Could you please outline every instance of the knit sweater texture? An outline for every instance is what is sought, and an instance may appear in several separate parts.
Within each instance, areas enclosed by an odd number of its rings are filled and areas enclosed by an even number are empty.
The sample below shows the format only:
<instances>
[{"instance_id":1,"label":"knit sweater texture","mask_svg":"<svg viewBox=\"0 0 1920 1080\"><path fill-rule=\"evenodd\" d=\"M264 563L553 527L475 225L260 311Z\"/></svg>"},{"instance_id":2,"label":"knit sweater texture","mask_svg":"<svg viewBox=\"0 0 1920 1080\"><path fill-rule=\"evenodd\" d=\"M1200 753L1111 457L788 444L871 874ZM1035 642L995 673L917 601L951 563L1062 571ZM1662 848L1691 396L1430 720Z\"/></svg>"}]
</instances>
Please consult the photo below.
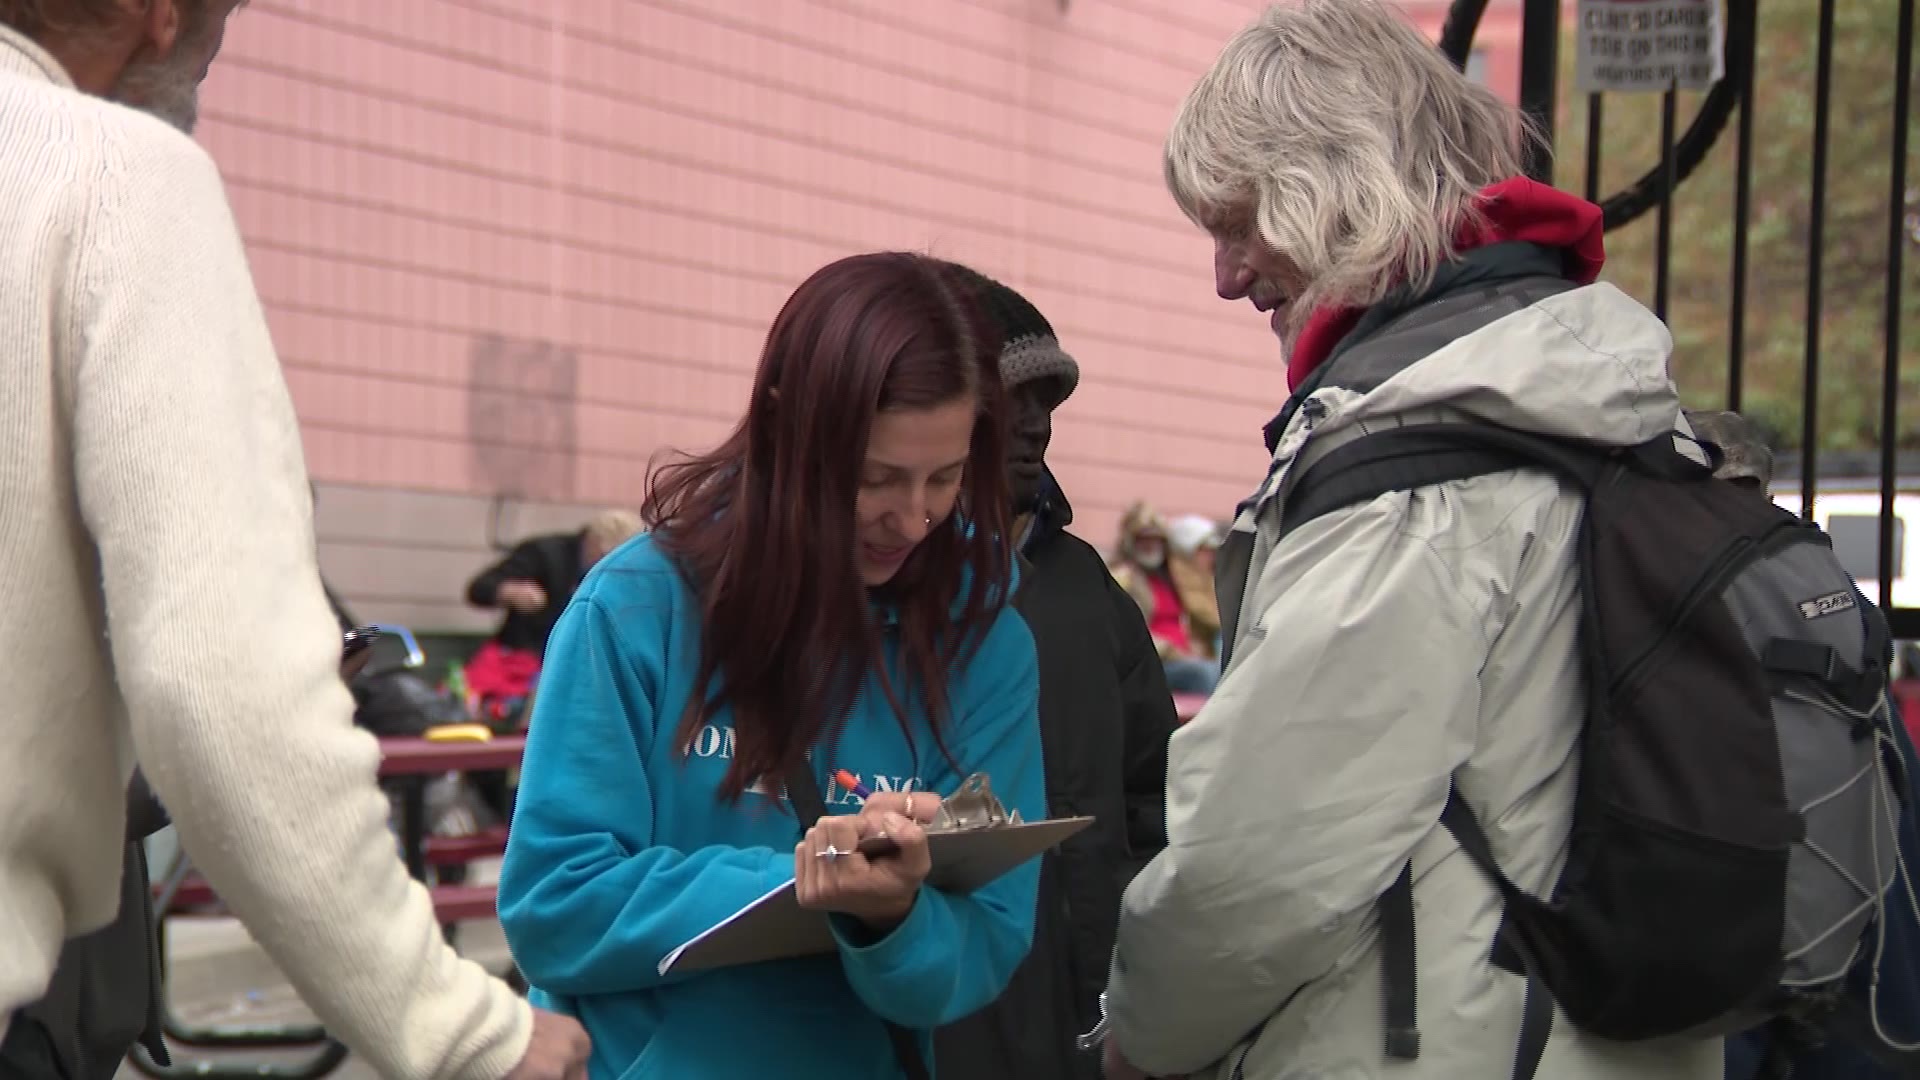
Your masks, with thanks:
<instances>
[{"instance_id":1,"label":"knit sweater texture","mask_svg":"<svg viewBox=\"0 0 1920 1080\"><path fill-rule=\"evenodd\" d=\"M25 38L0 27L0 605L0 1023L43 992L63 940L108 924L119 900L125 786L137 756L200 869L328 1027L386 1077L499 1080L524 1056L532 1025L528 1005L444 943L426 891L406 875L387 827L387 803L375 785L379 747L351 724L351 699L336 673L341 641L320 586L300 432L219 174L193 140L156 119L77 91L56 60Z\"/></svg>"}]
</instances>

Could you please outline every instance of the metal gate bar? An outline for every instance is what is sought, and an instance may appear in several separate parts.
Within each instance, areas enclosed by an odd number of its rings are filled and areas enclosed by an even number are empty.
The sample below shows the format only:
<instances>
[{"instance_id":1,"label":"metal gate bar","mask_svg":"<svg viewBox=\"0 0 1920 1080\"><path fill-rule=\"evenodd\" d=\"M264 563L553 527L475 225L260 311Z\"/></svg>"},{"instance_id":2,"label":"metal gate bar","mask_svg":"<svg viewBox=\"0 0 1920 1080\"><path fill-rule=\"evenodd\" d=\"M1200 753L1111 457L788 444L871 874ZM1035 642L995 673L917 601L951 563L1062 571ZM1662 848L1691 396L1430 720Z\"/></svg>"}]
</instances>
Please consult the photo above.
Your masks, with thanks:
<instances>
[{"instance_id":1,"label":"metal gate bar","mask_svg":"<svg viewBox=\"0 0 1920 1080\"><path fill-rule=\"evenodd\" d=\"M1746 391L1744 364L1750 303L1750 243L1755 155L1755 98L1761 6L1757 0L1724 0L1726 77L1708 92L1694 119L1680 132L1676 93L1667 90L1661 102L1661 160L1639 180L1603 199L1601 187L1603 95L1588 95L1584 192L1604 207L1609 231L1652 211L1656 211L1654 310L1664 318L1670 306L1672 195L1702 162L1737 109L1726 394L1729 409L1742 409ZM1888 192L1887 272L1878 461L1880 505L1877 551L1878 602L1898 639L1920 640L1920 608L1895 608L1893 592L1895 569L1906 570L1897 547L1903 540L1895 507L1900 492L1899 407L1906 245L1920 238L1907 220L1908 155L1911 142L1915 0L1900 0L1892 42L1896 57L1891 164ZM1811 515L1818 493L1821 454L1819 414L1829 177L1837 0L1820 0L1818 18L1802 375L1804 382L1799 461L1802 513ZM1528 160L1528 175L1552 183L1551 147L1557 98L1562 7L1556 0L1524 0L1521 44L1519 102L1547 138L1548 151ZM1454 0L1442 29L1440 46L1457 65L1464 65L1487 0Z\"/></svg>"},{"instance_id":2,"label":"metal gate bar","mask_svg":"<svg viewBox=\"0 0 1920 1080\"><path fill-rule=\"evenodd\" d=\"M1736 137L1736 166L1729 325L1729 346L1727 408L1737 412L1742 408L1744 393L1744 358L1748 285L1749 230L1751 219L1751 177L1753 165L1753 129L1754 71L1757 61L1757 19L1737 20L1735 26L1730 26L1727 44L1730 65L1738 63L1738 73L1728 72L1735 79L1740 104Z\"/></svg>"},{"instance_id":3,"label":"metal gate bar","mask_svg":"<svg viewBox=\"0 0 1920 1080\"><path fill-rule=\"evenodd\" d=\"M1885 327L1880 428L1880 480L1881 508L1878 545L1879 605L1909 625L1905 633L1896 625L1896 637L1920 637L1920 612L1894 610L1892 592L1896 561L1897 421L1900 389L1899 369L1904 291L1904 253L1909 236L1905 210L1912 87L1912 60L1915 13L1914 0L1901 0L1898 14L1894 98L1894 126L1888 202L1887 283L1884 310Z\"/></svg>"},{"instance_id":4,"label":"metal gate bar","mask_svg":"<svg viewBox=\"0 0 1920 1080\"><path fill-rule=\"evenodd\" d=\"M1668 319L1670 304L1670 278L1673 193L1678 184L1675 150L1675 130L1677 126L1677 91L1669 87L1662 95L1660 135L1660 173L1663 190L1669 194L1659 200L1656 219L1655 275L1654 313L1664 322Z\"/></svg>"},{"instance_id":5,"label":"metal gate bar","mask_svg":"<svg viewBox=\"0 0 1920 1080\"><path fill-rule=\"evenodd\" d=\"M1823 277L1832 82L1833 33L1836 0L1820 0L1818 39L1816 49L1816 81L1809 217L1801 447L1800 454L1802 517L1812 520L1818 482L1819 382L1823 304Z\"/></svg>"}]
</instances>

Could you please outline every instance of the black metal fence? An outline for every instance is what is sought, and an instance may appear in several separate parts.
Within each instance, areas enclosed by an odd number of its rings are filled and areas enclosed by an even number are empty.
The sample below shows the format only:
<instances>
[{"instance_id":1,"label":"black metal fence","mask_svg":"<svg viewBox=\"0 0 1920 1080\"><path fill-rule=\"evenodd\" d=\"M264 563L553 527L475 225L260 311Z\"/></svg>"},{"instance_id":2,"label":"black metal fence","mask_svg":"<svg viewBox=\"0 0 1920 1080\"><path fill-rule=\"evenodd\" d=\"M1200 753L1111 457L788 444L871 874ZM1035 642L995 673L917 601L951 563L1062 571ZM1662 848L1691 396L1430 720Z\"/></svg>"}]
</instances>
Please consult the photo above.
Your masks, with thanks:
<instances>
[{"instance_id":1,"label":"black metal fence","mask_svg":"<svg viewBox=\"0 0 1920 1080\"><path fill-rule=\"evenodd\" d=\"M1759 0L1723 0L1725 76L1701 97L1684 131L1679 127L1682 94L1670 89L1661 94L1658 159L1641 177L1609 195L1601 191L1607 95L1588 95L1584 104L1586 132L1583 174L1554 161L1551 149L1536 155L1530 166L1535 178L1577 191L1603 206L1609 231L1655 213L1651 303L1662 319L1671 317L1674 196L1707 158L1733 121L1734 154L1729 276L1725 292L1725 406L1739 411L1748 399L1750 237L1753 223L1756 140L1770 137L1767 111L1755 107L1756 72L1761 11ZM1920 608L1897 608L1894 595L1903 531L1895 511L1902 480L1898 442L1903 309L1908 291L1904 256L1916 230L1909 218L1908 168L1915 0L1876 4L1886 15L1884 46L1891 51L1893 78L1886 201L1884 324L1878 393L1877 453L1868 456L1878 480L1877 599L1901 639L1920 639ZM1823 314L1826 296L1830 151L1835 124L1834 76L1837 0L1817 0L1818 37L1814 40L1811 148L1807 158L1808 207L1804 231L1805 278L1801 403L1796 450L1802 512L1812 517L1822 473L1820 415ZM1551 137L1558 117L1563 33L1572 27L1561 0L1523 0L1519 103ZM1455 0L1441 35L1441 48L1463 67L1488 0ZM1839 122L1857 122L1857 110L1850 110Z\"/></svg>"}]
</instances>

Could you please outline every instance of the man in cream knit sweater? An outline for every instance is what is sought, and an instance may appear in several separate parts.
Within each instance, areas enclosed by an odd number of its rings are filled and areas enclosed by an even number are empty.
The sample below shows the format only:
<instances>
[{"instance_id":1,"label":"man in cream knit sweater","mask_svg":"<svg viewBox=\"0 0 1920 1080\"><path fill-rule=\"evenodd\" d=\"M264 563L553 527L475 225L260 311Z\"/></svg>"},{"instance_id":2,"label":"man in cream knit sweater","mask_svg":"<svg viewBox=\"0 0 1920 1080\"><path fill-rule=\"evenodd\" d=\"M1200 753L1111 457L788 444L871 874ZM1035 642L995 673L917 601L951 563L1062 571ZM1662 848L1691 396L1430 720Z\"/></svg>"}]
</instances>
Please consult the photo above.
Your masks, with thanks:
<instances>
[{"instance_id":1,"label":"man in cream knit sweater","mask_svg":"<svg viewBox=\"0 0 1920 1080\"><path fill-rule=\"evenodd\" d=\"M443 942L426 892L406 876L387 829L374 740L352 728L350 698L335 672L341 643L315 568L309 493L298 428L216 167L188 136L197 89L237 0L0 0L0 604L0 1028L43 992L64 939L107 925L117 911L125 787L136 756L205 874L329 1027L388 1078L585 1080L586 1037L571 1020L536 1011Z\"/></svg>"}]
</instances>

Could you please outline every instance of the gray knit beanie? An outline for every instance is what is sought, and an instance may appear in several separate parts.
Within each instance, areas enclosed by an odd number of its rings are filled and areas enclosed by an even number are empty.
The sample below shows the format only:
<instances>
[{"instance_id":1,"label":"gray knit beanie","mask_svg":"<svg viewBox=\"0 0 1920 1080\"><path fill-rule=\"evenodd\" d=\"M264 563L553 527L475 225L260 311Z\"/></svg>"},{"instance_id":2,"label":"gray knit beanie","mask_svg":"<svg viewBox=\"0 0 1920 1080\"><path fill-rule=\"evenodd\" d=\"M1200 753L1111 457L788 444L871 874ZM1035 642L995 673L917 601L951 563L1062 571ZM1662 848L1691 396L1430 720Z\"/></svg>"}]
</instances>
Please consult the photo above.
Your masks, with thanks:
<instances>
[{"instance_id":1,"label":"gray knit beanie","mask_svg":"<svg viewBox=\"0 0 1920 1080\"><path fill-rule=\"evenodd\" d=\"M1079 379L1078 363L1062 349L1052 326L1029 301L1013 289L964 266L953 264L960 284L970 290L982 313L1003 337L1000 367L1004 384L1009 391L1033 381L1048 380L1048 406L1056 407L1073 393Z\"/></svg>"}]
</instances>

